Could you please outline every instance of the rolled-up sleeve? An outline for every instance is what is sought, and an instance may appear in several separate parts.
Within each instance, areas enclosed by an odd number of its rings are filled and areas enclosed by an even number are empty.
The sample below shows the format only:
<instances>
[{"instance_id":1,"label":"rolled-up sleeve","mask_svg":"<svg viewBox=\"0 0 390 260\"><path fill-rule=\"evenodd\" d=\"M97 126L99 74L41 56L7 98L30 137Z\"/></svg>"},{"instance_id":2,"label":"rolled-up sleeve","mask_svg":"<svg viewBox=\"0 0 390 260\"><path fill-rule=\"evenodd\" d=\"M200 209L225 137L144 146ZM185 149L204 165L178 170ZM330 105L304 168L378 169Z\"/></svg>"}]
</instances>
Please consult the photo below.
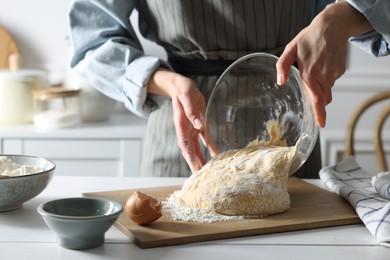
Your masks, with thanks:
<instances>
[{"instance_id":1,"label":"rolled-up sleeve","mask_svg":"<svg viewBox=\"0 0 390 260\"><path fill-rule=\"evenodd\" d=\"M148 95L146 85L150 77L159 66L169 67L166 62L158 58L144 55L142 47L130 22L130 15L137 5L137 1L129 0L72 0L69 12L71 37L73 48L73 54L70 65L76 72L82 76L94 87L106 95L124 103L129 110L142 117L147 117L153 111L159 108L165 98L154 95Z\"/></svg>"},{"instance_id":2,"label":"rolled-up sleeve","mask_svg":"<svg viewBox=\"0 0 390 260\"><path fill-rule=\"evenodd\" d=\"M366 17L373 27L374 31L355 37L350 38L350 42L367 52L371 53L375 56L380 57L385 56L390 54L390 0L347 0L348 3L360 12Z\"/></svg>"}]
</instances>

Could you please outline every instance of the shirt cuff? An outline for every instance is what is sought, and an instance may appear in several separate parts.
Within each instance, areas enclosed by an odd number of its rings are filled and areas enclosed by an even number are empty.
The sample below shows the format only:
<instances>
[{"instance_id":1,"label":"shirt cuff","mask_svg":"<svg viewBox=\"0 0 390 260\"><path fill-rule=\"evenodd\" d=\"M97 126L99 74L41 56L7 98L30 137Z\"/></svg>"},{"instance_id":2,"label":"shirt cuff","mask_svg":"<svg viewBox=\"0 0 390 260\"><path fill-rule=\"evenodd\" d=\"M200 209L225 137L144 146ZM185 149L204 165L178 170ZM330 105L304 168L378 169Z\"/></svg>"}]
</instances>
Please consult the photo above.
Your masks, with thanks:
<instances>
[{"instance_id":1,"label":"shirt cuff","mask_svg":"<svg viewBox=\"0 0 390 260\"><path fill-rule=\"evenodd\" d=\"M390 11L388 5L384 1L366 0L346 0L349 4L365 16L373 27L374 31L365 34L357 37L352 37L350 40L353 44L377 57L385 56L390 54L390 31L388 25L386 21Z\"/></svg>"},{"instance_id":2,"label":"shirt cuff","mask_svg":"<svg viewBox=\"0 0 390 260\"><path fill-rule=\"evenodd\" d=\"M382 35L375 31L371 31L371 32L359 36L353 37L351 37L349 41L354 45L366 52L371 54L376 57L381 57L386 56L390 54L390 51L389 46L386 40Z\"/></svg>"},{"instance_id":3,"label":"shirt cuff","mask_svg":"<svg viewBox=\"0 0 390 260\"><path fill-rule=\"evenodd\" d=\"M147 84L151 76L156 70L158 68L162 66L168 69L171 69L168 63L165 61L156 57L148 56L143 56L136 59L130 63L126 70L126 76L125 80L123 84L123 91L125 96L127 97L124 103L125 103L126 108L133 112L135 114L141 117L148 117L150 113L160 108L161 104L168 98L163 96L155 95L151 95L147 93Z\"/></svg>"}]
</instances>

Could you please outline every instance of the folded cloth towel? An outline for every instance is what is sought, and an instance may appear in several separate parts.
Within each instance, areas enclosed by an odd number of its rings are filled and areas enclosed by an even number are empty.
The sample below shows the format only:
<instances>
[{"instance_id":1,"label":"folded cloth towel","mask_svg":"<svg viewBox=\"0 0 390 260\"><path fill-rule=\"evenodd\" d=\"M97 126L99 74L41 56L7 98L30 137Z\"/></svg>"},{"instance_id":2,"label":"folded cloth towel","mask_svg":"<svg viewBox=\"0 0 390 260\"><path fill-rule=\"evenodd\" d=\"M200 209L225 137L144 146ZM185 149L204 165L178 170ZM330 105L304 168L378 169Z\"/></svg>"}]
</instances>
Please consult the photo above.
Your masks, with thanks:
<instances>
[{"instance_id":1,"label":"folded cloth towel","mask_svg":"<svg viewBox=\"0 0 390 260\"><path fill-rule=\"evenodd\" d=\"M372 185L375 189L379 195L386 199L390 200L390 172L382 172L372 177Z\"/></svg>"},{"instance_id":2,"label":"folded cloth towel","mask_svg":"<svg viewBox=\"0 0 390 260\"><path fill-rule=\"evenodd\" d=\"M349 157L335 165L336 166L325 167L320 171L320 177L332 191L333 191L344 197L355 209L358 215L371 233L381 245L390 247L390 201L384 196L390 189L389 175L381 173L381 174L377 176L370 175L359 166L353 157ZM378 194L377 189L383 191L381 196ZM371 183L375 183L376 189Z\"/></svg>"}]
</instances>

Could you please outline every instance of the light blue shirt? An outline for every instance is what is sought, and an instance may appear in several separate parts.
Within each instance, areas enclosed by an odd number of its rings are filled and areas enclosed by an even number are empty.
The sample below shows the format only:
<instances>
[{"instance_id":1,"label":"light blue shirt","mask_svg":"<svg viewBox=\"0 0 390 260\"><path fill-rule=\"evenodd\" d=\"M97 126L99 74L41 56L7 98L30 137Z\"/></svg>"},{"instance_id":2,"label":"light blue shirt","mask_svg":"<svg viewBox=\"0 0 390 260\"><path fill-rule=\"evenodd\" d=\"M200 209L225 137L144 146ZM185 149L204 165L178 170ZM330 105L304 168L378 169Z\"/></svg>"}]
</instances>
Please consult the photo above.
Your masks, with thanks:
<instances>
[{"instance_id":1,"label":"light blue shirt","mask_svg":"<svg viewBox=\"0 0 390 260\"><path fill-rule=\"evenodd\" d=\"M72 0L70 7L70 21L71 37L74 53L70 64L78 74L82 76L93 86L106 95L125 104L130 111L141 117L147 117L153 111L159 108L165 97L147 94L146 85L152 73L160 66L170 67L166 62L158 58L144 55L142 47L130 22L130 15L138 5L138 1L128 0L124 1L98 0ZM140 28L144 26L140 20Z\"/></svg>"},{"instance_id":2,"label":"light blue shirt","mask_svg":"<svg viewBox=\"0 0 390 260\"><path fill-rule=\"evenodd\" d=\"M148 94L146 85L151 75L158 67L163 66L170 68L167 62L158 58L144 55L142 47L130 22L130 15L137 7L140 1L130 0L123 1L101 0L72 0L70 8L71 40L75 51L71 63L74 70L84 77L96 88L106 95L112 98L124 103L127 108L135 114L142 117L148 117L151 112L159 108L165 98L161 96ZM390 29L390 0L348 0L349 3L366 16L376 30L361 36L352 38L351 42L366 51L378 56L389 55ZM140 18L139 23L140 30L144 37L151 38L148 29L144 20ZM318 0L319 5L328 1Z\"/></svg>"},{"instance_id":3,"label":"light blue shirt","mask_svg":"<svg viewBox=\"0 0 390 260\"><path fill-rule=\"evenodd\" d=\"M372 54L377 57L385 56L390 54L390 0L347 0L347 2L360 12L366 17L373 27L374 31L365 34L360 36L351 38L350 42L365 51Z\"/></svg>"}]
</instances>

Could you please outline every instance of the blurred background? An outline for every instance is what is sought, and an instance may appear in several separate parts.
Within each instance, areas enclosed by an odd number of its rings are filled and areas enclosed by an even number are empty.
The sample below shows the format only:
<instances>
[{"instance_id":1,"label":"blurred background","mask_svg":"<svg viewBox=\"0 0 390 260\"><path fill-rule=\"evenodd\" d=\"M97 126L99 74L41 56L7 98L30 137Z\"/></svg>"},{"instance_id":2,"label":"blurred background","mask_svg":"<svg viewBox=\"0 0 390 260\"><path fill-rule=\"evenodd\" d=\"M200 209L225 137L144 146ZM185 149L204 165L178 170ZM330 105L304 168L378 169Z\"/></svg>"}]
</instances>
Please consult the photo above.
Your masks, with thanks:
<instances>
[{"instance_id":1,"label":"blurred background","mask_svg":"<svg viewBox=\"0 0 390 260\"><path fill-rule=\"evenodd\" d=\"M46 70L50 84L60 84L64 81L68 67L69 49L67 40L68 34L68 7L70 0L0 0L0 25L9 31L17 42L23 61L23 68L41 69ZM345 75L336 82L333 91L333 101L327 108L328 117L326 128L321 130L321 142L323 154L323 165L333 164L343 158L345 134L347 123L354 109L365 99L381 91L390 89L390 57L380 58L375 58L352 46L349 53L348 69ZM377 166L372 143L372 127L375 121L375 117L384 106L378 105L368 110L358 125L356 134L357 138L355 147L357 160L366 169L371 172L377 172ZM160 47L145 40L142 40L146 53L165 58L165 54ZM385 124L384 143L387 156L390 159L390 139L389 122ZM137 15L135 12L131 18L134 26L137 26Z\"/></svg>"}]
</instances>

